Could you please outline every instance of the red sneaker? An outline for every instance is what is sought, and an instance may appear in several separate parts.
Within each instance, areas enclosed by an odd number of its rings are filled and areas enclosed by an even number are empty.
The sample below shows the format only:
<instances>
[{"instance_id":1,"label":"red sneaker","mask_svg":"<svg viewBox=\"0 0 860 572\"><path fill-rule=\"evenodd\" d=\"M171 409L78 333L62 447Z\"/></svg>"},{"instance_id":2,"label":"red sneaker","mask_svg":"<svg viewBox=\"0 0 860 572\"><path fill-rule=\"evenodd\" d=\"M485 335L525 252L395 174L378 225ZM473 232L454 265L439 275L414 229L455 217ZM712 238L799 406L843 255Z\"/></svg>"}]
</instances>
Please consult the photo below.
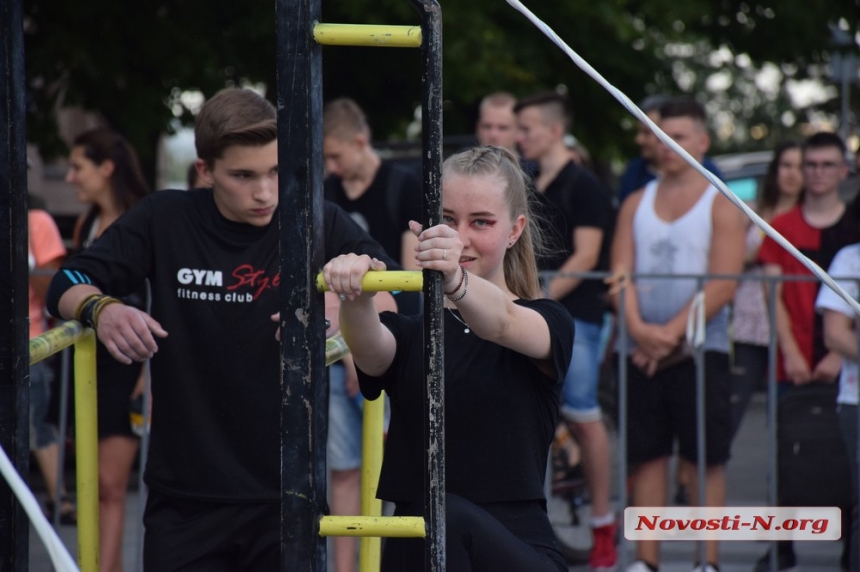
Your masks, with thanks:
<instances>
[{"instance_id":1,"label":"red sneaker","mask_svg":"<svg viewBox=\"0 0 860 572\"><path fill-rule=\"evenodd\" d=\"M599 571L613 570L617 563L617 556L615 544L616 540L616 526L614 523L592 529L593 537L593 546L589 558L589 565L592 570Z\"/></svg>"}]
</instances>

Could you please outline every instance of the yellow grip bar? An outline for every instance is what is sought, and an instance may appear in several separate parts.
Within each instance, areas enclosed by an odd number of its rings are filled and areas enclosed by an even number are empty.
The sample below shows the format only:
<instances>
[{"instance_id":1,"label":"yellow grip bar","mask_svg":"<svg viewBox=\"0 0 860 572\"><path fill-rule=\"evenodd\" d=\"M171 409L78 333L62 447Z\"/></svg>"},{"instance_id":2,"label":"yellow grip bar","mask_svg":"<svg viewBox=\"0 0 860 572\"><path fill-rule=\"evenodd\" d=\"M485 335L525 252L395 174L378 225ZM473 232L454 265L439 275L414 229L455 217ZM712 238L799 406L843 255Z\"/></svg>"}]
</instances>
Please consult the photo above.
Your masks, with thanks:
<instances>
[{"instance_id":1,"label":"yellow grip bar","mask_svg":"<svg viewBox=\"0 0 860 572\"><path fill-rule=\"evenodd\" d=\"M80 340L85 336L85 329L83 325L76 321L68 321L46 332L39 336L30 339L29 343L30 365L38 362L70 346Z\"/></svg>"},{"instance_id":2,"label":"yellow grip bar","mask_svg":"<svg viewBox=\"0 0 860 572\"><path fill-rule=\"evenodd\" d=\"M362 289L369 292L398 291L404 291L419 292L423 290L423 275L422 271L371 271L366 274L362 281ZM322 292L328 291L322 272L317 277L317 289Z\"/></svg>"},{"instance_id":3,"label":"yellow grip bar","mask_svg":"<svg viewBox=\"0 0 860 572\"><path fill-rule=\"evenodd\" d=\"M313 28L314 39L318 44L325 45L376 47L393 47L420 48L422 41L421 29L417 26L333 24L316 23Z\"/></svg>"},{"instance_id":4,"label":"yellow grip bar","mask_svg":"<svg viewBox=\"0 0 860 572\"><path fill-rule=\"evenodd\" d=\"M389 517L357 516L323 516L320 520L320 528L319 535L324 536L341 536L362 537L366 536L411 538L424 538L426 533L423 517Z\"/></svg>"}]
</instances>

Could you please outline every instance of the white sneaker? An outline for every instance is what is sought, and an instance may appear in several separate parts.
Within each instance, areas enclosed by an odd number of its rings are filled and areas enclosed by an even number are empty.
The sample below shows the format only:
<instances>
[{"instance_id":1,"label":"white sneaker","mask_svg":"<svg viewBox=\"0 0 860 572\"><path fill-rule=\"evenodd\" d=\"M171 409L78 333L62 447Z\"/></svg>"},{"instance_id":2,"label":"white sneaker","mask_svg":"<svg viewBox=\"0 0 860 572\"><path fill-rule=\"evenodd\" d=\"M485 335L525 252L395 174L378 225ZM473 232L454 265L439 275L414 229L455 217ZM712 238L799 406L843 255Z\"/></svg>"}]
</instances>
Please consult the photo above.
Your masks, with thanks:
<instances>
[{"instance_id":1,"label":"white sneaker","mask_svg":"<svg viewBox=\"0 0 860 572\"><path fill-rule=\"evenodd\" d=\"M651 568L642 561L638 560L630 564L626 567L625 572L652 572Z\"/></svg>"},{"instance_id":2,"label":"white sneaker","mask_svg":"<svg viewBox=\"0 0 860 572\"><path fill-rule=\"evenodd\" d=\"M707 564L700 564L694 567L691 572L718 572L717 568L716 568L711 564L705 563Z\"/></svg>"}]
</instances>

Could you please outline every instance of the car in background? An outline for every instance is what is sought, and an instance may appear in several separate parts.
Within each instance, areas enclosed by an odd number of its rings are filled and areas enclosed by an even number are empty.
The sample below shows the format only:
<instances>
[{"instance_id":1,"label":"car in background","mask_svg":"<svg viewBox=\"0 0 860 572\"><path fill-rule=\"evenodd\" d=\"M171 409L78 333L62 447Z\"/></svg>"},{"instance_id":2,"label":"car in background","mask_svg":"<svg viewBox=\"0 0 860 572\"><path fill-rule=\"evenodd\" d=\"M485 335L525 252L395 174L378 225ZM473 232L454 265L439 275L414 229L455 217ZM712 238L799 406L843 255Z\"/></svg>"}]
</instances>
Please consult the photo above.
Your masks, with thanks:
<instances>
[{"instance_id":1,"label":"car in background","mask_svg":"<svg viewBox=\"0 0 860 572\"><path fill-rule=\"evenodd\" d=\"M722 173L724 182L740 199L748 203L754 203L765 178L768 166L773 156L773 151L760 151L719 155L711 158Z\"/></svg>"},{"instance_id":2,"label":"car in background","mask_svg":"<svg viewBox=\"0 0 860 572\"><path fill-rule=\"evenodd\" d=\"M712 159L722 173L724 182L739 198L749 203L754 203L763 184L768 166L773 156L773 151L752 152L729 154L714 156ZM839 195L844 202L850 203L856 199L860 190L860 170L848 174L850 175L839 187Z\"/></svg>"}]
</instances>

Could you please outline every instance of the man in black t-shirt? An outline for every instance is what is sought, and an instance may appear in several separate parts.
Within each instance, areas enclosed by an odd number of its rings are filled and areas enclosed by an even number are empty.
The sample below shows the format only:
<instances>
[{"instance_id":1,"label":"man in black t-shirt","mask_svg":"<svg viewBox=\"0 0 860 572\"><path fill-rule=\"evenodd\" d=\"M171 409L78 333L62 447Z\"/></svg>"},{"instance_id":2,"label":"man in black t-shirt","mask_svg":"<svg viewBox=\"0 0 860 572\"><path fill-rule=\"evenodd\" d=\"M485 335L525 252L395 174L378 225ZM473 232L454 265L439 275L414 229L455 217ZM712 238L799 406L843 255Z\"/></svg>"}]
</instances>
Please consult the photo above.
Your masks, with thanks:
<instances>
[{"instance_id":1,"label":"man in black t-shirt","mask_svg":"<svg viewBox=\"0 0 860 572\"><path fill-rule=\"evenodd\" d=\"M280 568L280 351L271 317L280 310L279 226L273 218L278 204L277 116L271 104L250 90L226 89L207 101L196 118L197 167L204 187L188 191L164 191L150 195L110 227L94 245L65 264L52 280L47 303L52 314L94 326L100 339L116 359L126 364L151 358L153 401L150 450L144 478L150 490L145 511L144 568L149 571L194 570L276 570ZM338 207L326 202L324 216L325 261L341 253L364 252L393 264L393 260ZM151 316L101 293L121 296L135 290L148 279L152 288ZM393 298L385 293L381 299L393 310Z\"/></svg>"},{"instance_id":2,"label":"man in black t-shirt","mask_svg":"<svg viewBox=\"0 0 860 572\"><path fill-rule=\"evenodd\" d=\"M612 212L609 194L592 174L574 163L564 143L564 134L569 131L570 116L568 100L554 92L523 98L516 106L519 145L524 159L537 162L539 169L535 181L538 200L542 206L543 230L549 239L551 249L539 261L540 268L560 273L585 272L606 269ZM569 310L575 321L573 357L562 394L562 415L582 448L584 476L591 492L594 545L590 557L591 568L612 568L616 562L614 517L609 506L610 447L597 396L605 306L603 282L556 275L547 283L548 297L559 301Z\"/></svg>"},{"instance_id":3,"label":"man in black t-shirt","mask_svg":"<svg viewBox=\"0 0 860 572\"><path fill-rule=\"evenodd\" d=\"M324 186L326 198L341 207L355 219L358 224L385 248L387 253L405 269L418 270L413 256L417 239L408 229L409 220L420 220L422 213L422 198L421 183L417 176L408 169L390 161L383 161L373 148L370 141L371 133L363 111L352 99L340 98L327 104L324 109L323 130L324 138L323 149L327 176Z\"/></svg>"}]
</instances>

